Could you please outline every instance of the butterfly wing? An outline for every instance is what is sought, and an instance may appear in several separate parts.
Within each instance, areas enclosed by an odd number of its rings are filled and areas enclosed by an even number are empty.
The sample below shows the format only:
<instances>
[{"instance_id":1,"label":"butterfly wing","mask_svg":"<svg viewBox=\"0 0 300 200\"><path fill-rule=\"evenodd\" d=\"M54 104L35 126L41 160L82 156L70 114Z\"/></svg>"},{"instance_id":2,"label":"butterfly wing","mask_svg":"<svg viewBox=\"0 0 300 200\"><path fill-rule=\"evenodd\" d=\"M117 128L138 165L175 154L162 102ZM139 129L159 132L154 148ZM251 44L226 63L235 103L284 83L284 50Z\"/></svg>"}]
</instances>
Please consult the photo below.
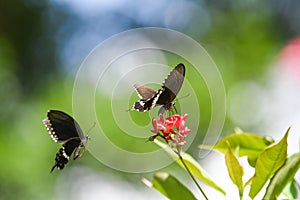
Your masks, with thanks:
<instances>
[{"instance_id":1,"label":"butterfly wing","mask_svg":"<svg viewBox=\"0 0 300 200\"><path fill-rule=\"evenodd\" d=\"M134 87L140 99L147 100L153 97L156 93L156 91L148 87L143 85L139 85L135 84Z\"/></svg>"},{"instance_id":2,"label":"butterfly wing","mask_svg":"<svg viewBox=\"0 0 300 200\"><path fill-rule=\"evenodd\" d=\"M75 149L80 148L81 144L81 140L79 138L76 138L72 139L63 144L56 155L55 162L54 166L52 167L51 172L55 169L63 169L64 167L68 162L70 157ZM75 159L78 157L74 158Z\"/></svg>"},{"instance_id":3,"label":"butterfly wing","mask_svg":"<svg viewBox=\"0 0 300 200\"><path fill-rule=\"evenodd\" d=\"M52 139L56 142L64 142L70 139L71 138L79 138L83 139L84 137L81 129L79 125L72 117L65 113L61 111L55 110L49 110L47 114L47 118L42 121L45 125Z\"/></svg>"},{"instance_id":4,"label":"butterfly wing","mask_svg":"<svg viewBox=\"0 0 300 200\"><path fill-rule=\"evenodd\" d=\"M135 84L134 87L137 93L140 98L140 100L134 103L131 109L129 110L135 110L140 112L144 112L151 109L153 106L153 101L157 102L157 91L154 90L148 87L143 85L139 85Z\"/></svg>"},{"instance_id":5,"label":"butterfly wing","mask_svg":"<svg viewBox=\"0 0 300 200\"><path fill-rule=\"evenodd\" d=\"M185 74L185 67L184 65L180 63L172 70L165 80L162 87L163 87L163 91L160 96L157 102L157 104L161 105L165 105L169 106L169 105L175 98L181 88L182 85L184 80Z\"/></svg>"}]
</instances>

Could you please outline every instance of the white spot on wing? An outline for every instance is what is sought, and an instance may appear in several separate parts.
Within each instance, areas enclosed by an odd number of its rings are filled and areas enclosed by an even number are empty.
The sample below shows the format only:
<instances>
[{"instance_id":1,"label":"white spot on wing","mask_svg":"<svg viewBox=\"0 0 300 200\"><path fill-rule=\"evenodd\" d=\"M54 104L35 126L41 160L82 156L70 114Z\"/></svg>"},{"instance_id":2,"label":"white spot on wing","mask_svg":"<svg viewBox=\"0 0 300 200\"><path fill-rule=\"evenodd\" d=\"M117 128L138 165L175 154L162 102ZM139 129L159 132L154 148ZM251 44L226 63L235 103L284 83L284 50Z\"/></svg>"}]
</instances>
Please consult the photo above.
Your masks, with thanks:
<instances>
[{"instance_id":1,"label":"white spot on wing","mask_svg":"<svg viewBox=\"0 0 300 200\"><path fill-rule=\"evenodd\" d=\"M58 138L54 130L53 129L52 125L49 119L47 118L43 120L43 122L45 126L46 127L49 134L53 140L54 142L58 142Z\"/></svg>"},{"instance_id":2,"label":"white spot on wing","mask_svg":"<svg viewBox=\"0 0 300 200\"><path fill-rule=\"evenodd\" d=\"M62 147L63 148L62 152L64 157L68 160L69 160L69 156L66 154L65 149L66 148Z\"/></svg>"}]
</instances>

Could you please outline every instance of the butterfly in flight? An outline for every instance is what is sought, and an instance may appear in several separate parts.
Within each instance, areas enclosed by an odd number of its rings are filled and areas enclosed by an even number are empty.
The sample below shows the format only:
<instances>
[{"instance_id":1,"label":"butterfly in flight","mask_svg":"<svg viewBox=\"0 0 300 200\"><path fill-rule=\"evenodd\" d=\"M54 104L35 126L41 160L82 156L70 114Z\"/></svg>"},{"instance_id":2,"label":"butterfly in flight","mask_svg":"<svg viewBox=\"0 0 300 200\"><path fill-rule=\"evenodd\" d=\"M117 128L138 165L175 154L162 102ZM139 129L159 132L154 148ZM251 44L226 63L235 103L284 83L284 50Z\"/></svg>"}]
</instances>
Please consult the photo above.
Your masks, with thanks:
<instances>
[{"instance_id":1,"label":"butterfly in flight","mask_svg":"<svg viewBox=\"0 0 300 200\"><path fill-rule=\"evenodd\" d=\"M159 115L164 113L166 109L167 110L172 110L174 107L176 111L176 109L174 106L174 102L173 102L181 87L183 83L185 75L185 67L184 65L180 63L172 70L165 80L162 85L162 88L157 91L154 90L144 85L139 85L135 84L134 87L137 93L140 98L140 100L134 103L133 106L130 110L135 110L141 112L145 112L155 107L155 106L162 105L158 113Z\"/></svg>"},{"instance_id":2,"label":"butterfly in flight","mask_svg":"<svg viewBox=\"0 0 300 200\"><path fill-rule=\"evenodd\" d=\"M49 110L47 114L47 118L44 119L43 122L47 129L52 139L57 143L63 143L62 147L59 150L56 155L55 163L50 172L57 168L58 169L63 169L66 164L68 163L69 159L75 149L73 156L74 161L79 156L81 152L84 148L89 138L88 136L84 136L81 129L79 125L72 117L65 113L61 111L55 110Z\"/></svg>"}]
</instances>

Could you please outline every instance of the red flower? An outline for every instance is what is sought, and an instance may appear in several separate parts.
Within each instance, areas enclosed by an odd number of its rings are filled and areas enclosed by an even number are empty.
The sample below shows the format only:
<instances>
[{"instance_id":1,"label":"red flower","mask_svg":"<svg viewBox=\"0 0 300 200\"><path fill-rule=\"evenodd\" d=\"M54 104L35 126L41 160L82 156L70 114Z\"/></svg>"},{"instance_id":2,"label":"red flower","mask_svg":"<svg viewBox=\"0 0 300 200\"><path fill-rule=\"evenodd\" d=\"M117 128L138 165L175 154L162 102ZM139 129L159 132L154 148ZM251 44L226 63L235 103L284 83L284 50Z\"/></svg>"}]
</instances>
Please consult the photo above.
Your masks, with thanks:
<instances>
[{"instance_id":1,"label":"red flower","mask_svg":"<svg viewBox=\"0 0 300 200\"><path fill-rule=\"evenodd\" d=\"M149 140L153 141L157 136L163 137L167 142L170 140L177 146L182 146L186 143L185 139L190 131L191 130L187 128L185 124L185 121L188 115L186 114L182 116L176 114L168 118L164 119L163 115L160 115L160 119L159 120L153 119L155 118L152 119L153 129L151 129L151 132L156 133L156 135L149 138Z\"/></svg>"}]
</instances>

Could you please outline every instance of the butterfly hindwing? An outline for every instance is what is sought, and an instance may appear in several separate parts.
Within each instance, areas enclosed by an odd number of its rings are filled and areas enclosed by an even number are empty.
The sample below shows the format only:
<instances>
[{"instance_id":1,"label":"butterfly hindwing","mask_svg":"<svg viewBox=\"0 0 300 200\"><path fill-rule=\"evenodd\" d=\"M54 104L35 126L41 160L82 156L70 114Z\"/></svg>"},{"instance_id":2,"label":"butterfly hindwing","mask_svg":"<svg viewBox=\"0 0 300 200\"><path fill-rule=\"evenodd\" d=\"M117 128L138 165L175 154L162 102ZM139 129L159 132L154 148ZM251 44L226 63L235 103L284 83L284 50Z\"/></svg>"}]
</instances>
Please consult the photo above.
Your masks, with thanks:
<instances>
[{"instance_id":1,"label":"butterfly hindwing","mask_svg":"<svg viewBox=\"0 0 300 200\"><path fill-rule=\"evenodd\" d=\"M54 166L52 167L51 172L56 168L59 169L63 169L64 167L68 162L74 150L81 147L81 140L78 138L74 138L76 139L72 139L63 144L56 155L55 162ZM73 159L75 160L78 156L78 154L75 158L75 153Z\"/></svg>"},{"instance_id":2,"label":"butterfly hindwing","mask_svg":"<svg viewBox=\"0 0 300 200\"><path fill-rule=\"evenodd\" d=\"M141 112L145 112L151 109L155 106L157 101L159 97L162 92L162 90L158 90L160 91L155 92L154 96L150 98L145 100L143 99L142 99L139 101L135 102L131 110L135 110Z\"/></svg>"},{"instance_id":3,"label":"butterfly hindwing","mask_svg":"<svg viewBox=\"0 0 300 200\"><path fill-rule=\"evenodd\" d=\"M154 97L154 96L156 93L156 91L148 87L143 85L139 85L135 84L134 87L140 99L147 100L153 97Z\"/></svg>"},{"instance_id":4,"label":"butterfly hindwing","mask_svg":"<svg viewBox=\"0 0 300 200\"><path fill-rule=\"evenodd\" d=\"M61 147L56 155L55 162L54 166L52 167L50 172L54 172L52 171L57 168L58 169L63 169L66 164L68 163L69 158L70 157L66 155L64 149L64 147Z\"/></svg>"}]
</instances>

